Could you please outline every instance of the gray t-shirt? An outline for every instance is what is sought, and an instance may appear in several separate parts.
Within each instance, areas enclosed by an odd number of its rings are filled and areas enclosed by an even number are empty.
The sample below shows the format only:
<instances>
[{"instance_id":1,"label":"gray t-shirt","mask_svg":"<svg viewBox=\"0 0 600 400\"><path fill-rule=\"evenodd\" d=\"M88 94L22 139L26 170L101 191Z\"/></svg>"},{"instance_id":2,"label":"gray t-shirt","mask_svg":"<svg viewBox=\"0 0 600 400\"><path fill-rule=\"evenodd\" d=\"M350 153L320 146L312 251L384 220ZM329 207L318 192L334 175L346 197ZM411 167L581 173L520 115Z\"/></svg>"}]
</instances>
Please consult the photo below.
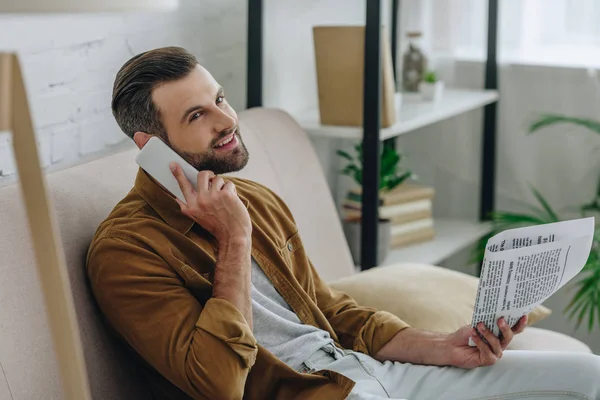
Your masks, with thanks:
<instances>
[{"instance_id":1,"label":"gray t-shirt","mask_svg":"<svg viewBox=\"0 0 600 400\"><path fill-rule=\"evenodd\" d=\"M288 304L276 290L269 279L252 258L252 302L253 332L258 343L272 353L279 359L295 370L299 370L308 357L327 344L333 342L328 332L310 325L303 324Z\"/></svg>"}]
</instances>

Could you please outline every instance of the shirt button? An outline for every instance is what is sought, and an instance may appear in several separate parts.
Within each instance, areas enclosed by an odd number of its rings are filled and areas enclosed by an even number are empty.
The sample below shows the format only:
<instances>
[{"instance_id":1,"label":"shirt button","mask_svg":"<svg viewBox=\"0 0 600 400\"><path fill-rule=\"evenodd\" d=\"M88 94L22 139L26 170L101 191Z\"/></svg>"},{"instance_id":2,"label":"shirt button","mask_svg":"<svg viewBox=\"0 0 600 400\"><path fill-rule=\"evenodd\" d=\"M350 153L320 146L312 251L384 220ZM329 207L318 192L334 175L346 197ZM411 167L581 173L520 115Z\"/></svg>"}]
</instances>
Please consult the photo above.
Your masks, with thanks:
<instances>
[{"instance_id":1,"label":"shirt button","mask_svg":"<svg viewBox=\"0 0 600 400\"><path fill-rule=\"evenodd\" d=\"M293 246L292 243L288 243L287 247L290 252L293 250Z\"/></svg>"}]
</instances>

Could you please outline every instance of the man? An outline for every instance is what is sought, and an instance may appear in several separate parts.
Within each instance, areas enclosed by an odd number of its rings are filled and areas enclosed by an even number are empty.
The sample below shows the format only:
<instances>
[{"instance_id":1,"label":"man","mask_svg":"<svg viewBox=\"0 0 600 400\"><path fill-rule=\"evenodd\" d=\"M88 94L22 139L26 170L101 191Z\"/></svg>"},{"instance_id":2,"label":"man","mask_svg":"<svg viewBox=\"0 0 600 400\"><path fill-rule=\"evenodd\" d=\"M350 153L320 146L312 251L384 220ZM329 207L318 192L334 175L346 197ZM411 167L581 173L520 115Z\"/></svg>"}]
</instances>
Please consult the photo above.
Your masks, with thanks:
<instances>
[{"instance_id":1,"label":"man","mask_svg":"<svg viewBox=\"0 0 600 400\"><path fill-rule=\"evenodd\" d=\"M141 169L132 190L100 226L90 246L87 269L93 292L110 326L143 363L158 396L166 398L220 399L360 399L402 398L419 399L527 398L564 399L600 399L600 360L597 356L526 352L504 352L512 337L525 329L525 317L513 329L500 319L501 340L480 324L477 330L465 327L450 335L415 330L389 313L358 306L350 297L329 288L319 277L304 250L293 219L284 202L266 188L254 182L220 176L243 168L249 159L234 110L228 104L222 88L191 54L180 48L163 48L144 53L130 59L117 74L113 94L112 111L121 128L141 149L152 136L158 136L199 170L196 191L175 163L171 168L186 198L185 204L172 196ZM477 346L468 346L469 337Z\"/></svg>"}]
</instances>

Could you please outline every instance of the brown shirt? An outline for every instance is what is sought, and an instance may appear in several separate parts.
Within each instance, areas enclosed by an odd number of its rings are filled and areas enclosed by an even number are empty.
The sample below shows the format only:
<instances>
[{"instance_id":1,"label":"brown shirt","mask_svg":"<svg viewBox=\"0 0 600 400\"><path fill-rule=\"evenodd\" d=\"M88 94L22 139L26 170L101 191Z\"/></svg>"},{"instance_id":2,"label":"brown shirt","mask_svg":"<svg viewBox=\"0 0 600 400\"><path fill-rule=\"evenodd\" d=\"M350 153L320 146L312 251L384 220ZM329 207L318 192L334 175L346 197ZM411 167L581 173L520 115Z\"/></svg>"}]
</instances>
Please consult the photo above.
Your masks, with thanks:
<instances>
[{"instance_id":1,"label":"brown shirt","mask_svg":"<svg viewBox=\"0 0 600 400\"><path fill-rule=\"evenodd\" d=\"M161 386L163 398L224 399L345 399L355 383L343 376L328 370L306 375L296 372L259 345L241 313L229 301L211 298L217 243L211 235L181 213L177 204L171 196L140 170L133 188L100 226L90 246L87 262L87 270L93 292L108 323L124 341L154 371L159 373L180 389L178 396ZM229 178L235 183L239 196L247 207L253 224L252 243L252 256L303 323L328 331L338 346L373 355L398 332L408 325L391 314L359 306L348 296L332 289L320 278L304 249L293 218L285 203L266 187L247 180Z\"/></svg>"}]
</instances>

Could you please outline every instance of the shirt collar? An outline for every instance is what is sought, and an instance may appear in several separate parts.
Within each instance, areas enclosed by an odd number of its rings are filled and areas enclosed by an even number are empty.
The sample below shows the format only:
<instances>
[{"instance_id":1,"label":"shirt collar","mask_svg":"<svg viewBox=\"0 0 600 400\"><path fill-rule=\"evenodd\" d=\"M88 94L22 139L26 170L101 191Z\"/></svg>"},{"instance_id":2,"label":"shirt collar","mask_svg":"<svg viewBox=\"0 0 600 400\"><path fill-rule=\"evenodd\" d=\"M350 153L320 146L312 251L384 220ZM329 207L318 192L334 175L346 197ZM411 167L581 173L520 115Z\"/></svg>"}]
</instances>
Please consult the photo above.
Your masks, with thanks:
<instances>
[{"instance_id":1,"label":"shirt collar","mask_svg":"<svg viewBox=\"0 0 600 400\"><path fill-rule=\"evenodd\" d=\"M181 233L186 235L195 222L183 214L173 195L162 187L147 174L144 170L140 168L135 181L134 188L140 195L159 215L166 223ZM246 207L249 208L249 201L238 192L238 196Z\"/></svg>"}]
</instances>

